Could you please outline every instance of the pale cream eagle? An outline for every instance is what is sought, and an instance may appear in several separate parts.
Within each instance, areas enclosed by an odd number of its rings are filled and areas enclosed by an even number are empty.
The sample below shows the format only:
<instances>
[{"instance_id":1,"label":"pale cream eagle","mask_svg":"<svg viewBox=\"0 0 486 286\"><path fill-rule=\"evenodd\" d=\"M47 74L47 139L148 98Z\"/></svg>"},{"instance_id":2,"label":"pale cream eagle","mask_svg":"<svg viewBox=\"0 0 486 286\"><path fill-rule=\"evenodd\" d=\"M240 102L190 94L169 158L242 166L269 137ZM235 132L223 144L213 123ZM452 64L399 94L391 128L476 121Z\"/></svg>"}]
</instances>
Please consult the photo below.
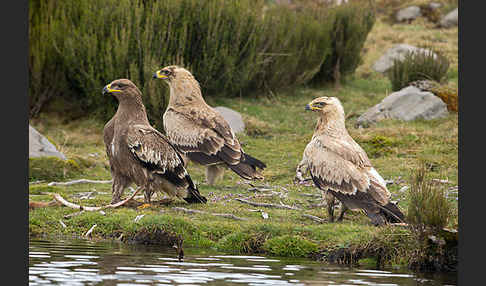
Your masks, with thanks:
<instances>
[{"instance_id":1,"label":"pale cream eagle","mask_svg":"<svg viewBox=\"0 0 486 286\"><path fill-rule=\"evenodd\" d=\"M320 189L335 197L345 205L344 212L346 208L363 210L376 226L387 222L404 222L404 216L395 204L390 201L391 194L386 187L386 182L373 167L366 153L353 139L348 133L345 126L345 114L341 103L337 97L320 97L313 100L306 106L306 110L316 111L319 116L313 136L304 151L302 160L297 169L297 177L301 177L303 169L308 168L315 185ZM328 208L331 219L334 217ZM344 213L342 211L340 219Z\"/></svg>"}]
</instances>

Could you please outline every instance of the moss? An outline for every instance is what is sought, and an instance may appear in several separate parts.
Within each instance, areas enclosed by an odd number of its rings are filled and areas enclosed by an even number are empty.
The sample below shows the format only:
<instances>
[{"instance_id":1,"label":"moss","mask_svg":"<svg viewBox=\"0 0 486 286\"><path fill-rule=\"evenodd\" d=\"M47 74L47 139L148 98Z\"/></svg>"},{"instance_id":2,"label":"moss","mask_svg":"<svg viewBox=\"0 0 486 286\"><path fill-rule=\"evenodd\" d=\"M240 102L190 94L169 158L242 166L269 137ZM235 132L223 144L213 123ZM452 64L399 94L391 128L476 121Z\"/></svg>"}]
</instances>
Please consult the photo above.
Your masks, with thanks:
<instances>
[{"instance_id":1,"label":"moss","mask_svg":"<svg viewBox=\"0 0 486 286\"><path fill-rule=\"evenodd\" d=\"M359 259L358 261L358 265L363 267L372 268L377 266L377 260L376 258L370 257L371 258L367 258Z\"/></svg>"},{"instance_id":2,"label":"moss","mask_svg":"<svg viewBox=\"0 0 486 286\"><path fill-rule=\"evenodd\" d=\"M75 155L71 157L71 163L76 165L78 167L84 168L88 168L92 167L96 165L96 161L92 159L87 158L77 155Z\"/></svg>"},{"instance_id":3,"label":"moss","mask_svg":"<svg viewBox=\"0 0 486 286\"><path fill-rule=\"evenodd\" d=\"M307 257L312 253L318 250L317 244L299 236L285 235L275 237L268 240L264 243L263 248L269 253L273 255L279 256L292 257Z\"/></svg>"},{"instance_id":4,"label":"moss","mask_svg":"<svg viewBox=\"0 0 486 286\"><path fill-rule=\"evenodd\" d=\"M216 248L219 250L238 254L249 253L256 253L261 252L261 248L262 242L258 238L258 236L253 235L247 231L242 231L229 234L224 237L216 244Z\"/></svg>"},{"instance_id":5,"label":"moss","mask_svg":"<svg viewBox=\"0 0 486 286\"><path fill-rule=\"evenodd\" d=\"M397 140L386 136L380 135L376 135L368 140L364 141L362 146L365 150L368 156L372 158L376 158L388 155L393 152L393 147L395 147L399 144Z\"/></svg>"},{"instance_id":6,"label":"moss","mask_svg":"<svg viewBox=\"0 0 486 286\"><path fill-rule=\"evenodd\" d=\"M80 173L82 169L78 163L72 159L64 160L51 156L53 157L47 157L29 158L29 181L38 180L59 180L63 179L70 178Z\"/></svg>"}]
</instances>

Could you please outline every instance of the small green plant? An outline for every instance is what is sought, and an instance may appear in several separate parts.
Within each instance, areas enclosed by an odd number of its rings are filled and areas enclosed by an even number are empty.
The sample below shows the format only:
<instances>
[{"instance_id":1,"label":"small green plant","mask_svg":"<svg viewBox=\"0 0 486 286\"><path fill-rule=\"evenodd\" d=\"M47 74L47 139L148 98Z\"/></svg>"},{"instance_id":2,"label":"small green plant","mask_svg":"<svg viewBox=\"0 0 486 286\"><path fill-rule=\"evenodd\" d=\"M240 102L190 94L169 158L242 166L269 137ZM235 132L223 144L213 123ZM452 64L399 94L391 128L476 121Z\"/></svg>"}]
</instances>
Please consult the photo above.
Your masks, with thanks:
<instances>
[{"instance_id":1,"label":"small green plant","mask_svg":"<svg viewBox=\"0 0 486 286\"><path fill-rule=\"evenodd\" d=\"M420 238L424 239L426 234L440 232L447 224L449 219L452 215L452 206L445 196L445 191L443 187L432 180L428 175L429 170L424 163L420 168L414 172L412 177L411 186L409 194L409 198L408 215L407 220L414 231L418 234Z\"/></svg>"},{"instance_id":2,"label":"small green plant","mask_svg":"<svg viewBox=\"0 0 486 286\"><path fill-rule=\"evenodd\" d=\"M419 80L433 80L440 83L446 77L449 66L449 60L440 52L429 48L423 47L429 51L416 51L405 53L403 60L395 59L394 64L387 73L387 75L392 85L392 90L395 91L399 90L405 87L411 82Z\"/></svg>"},{"instance_id":3,"label":"small green plant","mask_svg":"<svg viewBox=\"0 0 486 286\"><path fill-rule=\"evenodd\" d=\"M264 243L263 248L270 253L277 256L290 257L305 257L310 254L318 250L317 244L310 241L299 236L291 235L284 235L269 239Z\"/></svg>"},{"instance_id":4,"label":"small green plant","mask_svg":"<svg viewBox=\"0 0 486 286\"><path fill-rule=\"evenodd\" d=\"M49 157L29 158L29 181L38 180L60 180L72 177L80 172L82 168L79 165L76 161L71 159L65 160L60 159L53 156Z\"/></svg>"}]
</instances>

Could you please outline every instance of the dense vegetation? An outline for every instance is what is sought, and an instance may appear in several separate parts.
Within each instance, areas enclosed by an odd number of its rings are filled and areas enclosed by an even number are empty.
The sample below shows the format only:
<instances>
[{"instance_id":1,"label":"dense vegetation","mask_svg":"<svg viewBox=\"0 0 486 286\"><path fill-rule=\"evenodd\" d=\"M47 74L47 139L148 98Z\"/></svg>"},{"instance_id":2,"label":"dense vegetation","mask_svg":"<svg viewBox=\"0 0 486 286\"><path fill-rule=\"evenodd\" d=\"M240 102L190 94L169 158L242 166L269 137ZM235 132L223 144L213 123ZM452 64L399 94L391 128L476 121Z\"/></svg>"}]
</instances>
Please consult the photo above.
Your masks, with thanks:
<instances>
[{"instance_id":1,"label":"dense vegetation","mask_svg":"<svg viewBox=\"0 0 486 286\"><path fill-rule=\"evenodd\" d=\"M29 0L29 7L29 80L30 116L36 116L51 97L62 103L51 108L57 111L68 112L74 117L78 114L95 113L105 119L112 115L116 104L111 98L101 96L100 92L103 86L116 78L129 78L140 88L144 95L150 119L157 125L161 124L161 115L165 109L167 90L163 84L151 80L152 73L163 66L174 64L181 65L191 70L201 84L205 96L246 96L250 94L270 92L283 88L308 82L317 74L319 81L335 80L333 76L336 64L344 75L352 73L360 60L361 48L374 21L374 15L370 6L361 1L338 8L330 8L324 5L299 9L257 1L212 0L208 1L188 0L155 1L103 0L79 1Z\"/></svg>"}]
</instances>

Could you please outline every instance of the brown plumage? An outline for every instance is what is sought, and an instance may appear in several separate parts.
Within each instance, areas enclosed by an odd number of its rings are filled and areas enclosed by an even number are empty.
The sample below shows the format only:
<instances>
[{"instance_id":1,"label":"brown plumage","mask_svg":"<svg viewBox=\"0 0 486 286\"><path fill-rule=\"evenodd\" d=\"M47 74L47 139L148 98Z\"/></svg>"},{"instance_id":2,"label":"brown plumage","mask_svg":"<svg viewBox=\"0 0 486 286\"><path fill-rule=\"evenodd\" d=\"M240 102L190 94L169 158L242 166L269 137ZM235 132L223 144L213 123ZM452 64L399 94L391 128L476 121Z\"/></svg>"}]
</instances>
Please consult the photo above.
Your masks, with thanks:
<instances>
[{"instance_id":1,"label":"brown plumage","mask_svg":"<svg viewBox=\"0 0 486 286\"><path fill-rule=\"evenodd\" d=\"M170 97L168 107L163 116L164 128L169 139L174 146L192 161L207 166L206 175L207 182L211 185L215 182L217 178L222 176L223 167L228 167L244 179L264 179L257 169L263 169L267 166L259 160L245 153L241 147L239 142L226 120L216 111L206 103L202 96L199 84L190 72L183 68L176 66L168 66L156 72L154 78L164 79L170 89Z\"/></svg>"},{"instance_id":2,"label":"brown plumage","mask_svg":"<svg viewBox=\"0 0 486 286\"><path fill-rule=\"evenodd\" d=\"M145 202L149 203L152 193L160 191L164 192L170 196L176 196L190 203L206 202L206 199L199 192L186 171L181 157L165 136L151 126L148 121L146 112L139 89L128 79L118 79L104 87L103 94L112 94L119 102L118 110L111 120L105 125L103 136L107 154L109 161L113 180L112 191L112 203L119 202L124 189L133 183L144 188Z\"/></svg>"},{"instance_id":3,"label":"brown plumage","mask_svg":"<svg viewBox=\"0 0 486 286\"><path fill-rule=\"evenodd\" d=\"M322 190L328 192L344 204L347 209L363 209L374 225L381 225L387 222L403 222L405 217L394 203L390 202L390 193L386 187L385 181L372 166L365 152L353 139L348 133L345 126L345 117L343 108L339 100L334 97L321 97L313 100L306 106L306 110L311 110L319 113L319 118L312 138L304 150L303 159L299 165L304 165L308 167L315 185Z\"/></svg>"}]
</instances>

